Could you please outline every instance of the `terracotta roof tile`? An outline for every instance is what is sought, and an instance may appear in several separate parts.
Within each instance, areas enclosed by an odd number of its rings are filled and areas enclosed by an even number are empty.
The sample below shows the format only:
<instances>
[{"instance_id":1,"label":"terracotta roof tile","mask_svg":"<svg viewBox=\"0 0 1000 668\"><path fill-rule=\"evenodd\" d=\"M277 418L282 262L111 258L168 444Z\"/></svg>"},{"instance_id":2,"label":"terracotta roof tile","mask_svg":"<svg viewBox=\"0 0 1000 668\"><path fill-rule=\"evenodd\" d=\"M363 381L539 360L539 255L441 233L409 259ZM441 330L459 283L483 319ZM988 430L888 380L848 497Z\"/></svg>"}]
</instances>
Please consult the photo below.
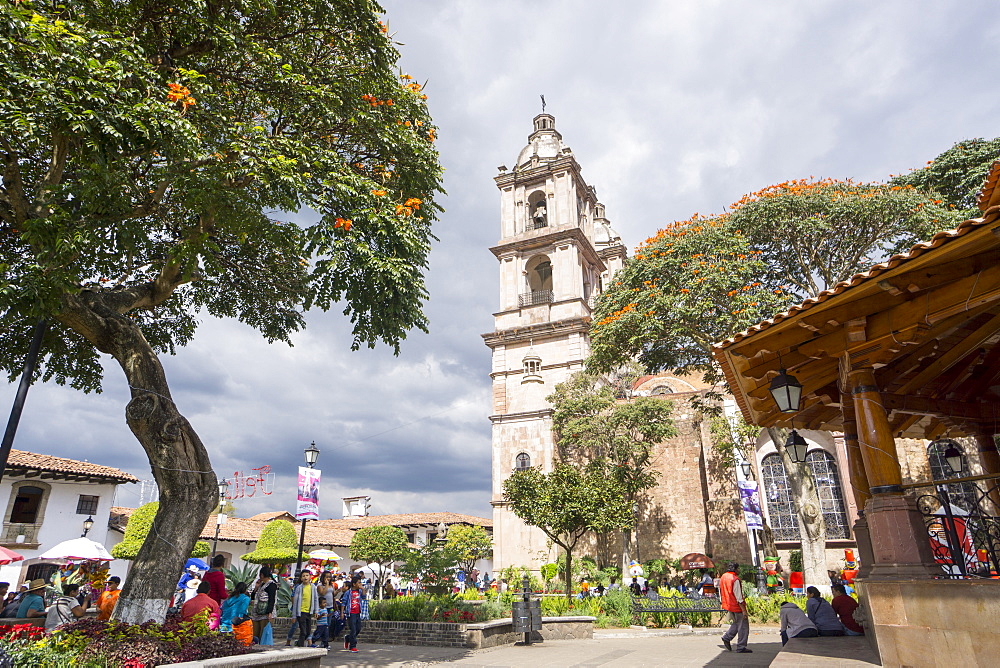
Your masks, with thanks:
<instances>
[{"instance_id":1,"label":"terracotta roof tile","mask_svg":"<svg viewBox=\"0 0 1000 668\"><path fill-rule=\"evenodd\" d=\"M725 340L714 345L713 350L717 355L726 348L785 320L793 317L834 296L874 278L907 262L920 256L926 252L940 247L952 240L963 236L987 224L995 223L1000 210L1000 203L987 210L982 218L969 219L963 222L955 229L942 231L936 234L928 241L915 244L907 253L894 255L884 262L875 265L865 272L859 273L812 298L806 300ZM991 178L1000 173L1000 169L994 169Z\"/></svg>"},{"instance_id":2,"label":"terracotta roof tile","mask_svg":"<svg viewBox=\"0 0 1000 668\"><path fill-rule=\"evenodd\" d=\"M8 471L13 469L12 473L29 470L34 470L80 476L86 476L116 482L138 482L138 478L132 475L115 468L77 460L12 449L7 464Z\"/></svg>"},{"instance_id":3,"label":"terracotta roof tile","mask_svg":"<svg viewBox=\"0 0 1000 668\"><path fill-rule=\"evenodd\" d=\"M429 513L393 514L325 520L320 520L316 524L326 524L332 527L355 529L373 526L399 526L436 525L443 521L446 525L455 524L467 524L492 529L493 523L490 519L449 512Z\"/></svg>"},{"instance_id":4,"label":"terracotta roof tile","mask_svg":"<svg viewBox=\"0 0 1000 668\"><path fill-rule=\"evenodd\" d=\"M991 167L977 202L979 209L985 213L989 209L994 206L1000 204L1000 188L998 188L998 182L1000 182L1000 160L997 160Z\"/></svg>"}]
</instances>

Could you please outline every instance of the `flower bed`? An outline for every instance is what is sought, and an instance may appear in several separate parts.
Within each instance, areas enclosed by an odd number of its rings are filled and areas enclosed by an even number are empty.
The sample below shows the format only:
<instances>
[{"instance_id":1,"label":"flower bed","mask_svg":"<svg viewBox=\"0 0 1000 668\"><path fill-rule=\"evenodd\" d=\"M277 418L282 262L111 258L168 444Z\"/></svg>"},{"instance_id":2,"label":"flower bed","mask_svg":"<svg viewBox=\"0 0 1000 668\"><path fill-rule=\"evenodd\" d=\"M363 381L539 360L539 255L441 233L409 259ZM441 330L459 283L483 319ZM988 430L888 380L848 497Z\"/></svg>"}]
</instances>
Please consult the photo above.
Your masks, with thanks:
<instances>
[{"instance_id":1,"label":"flower bed","mask_svg":"<svg viewBox=\"0 0 1000 668\"><path fill-rule=\"evenodd\" d=\"M0 646L11 658L15 667L47 668L71 665L98 668L146 668L166 664L245 654L249 649L238 642L233 635L211 631L201 621L181 622L175 617L162 624L150 622L138 625L92 619L84 619L64 626L59 630L49 633L35 626L0 627Z\"/></svg>"}]
</instances>

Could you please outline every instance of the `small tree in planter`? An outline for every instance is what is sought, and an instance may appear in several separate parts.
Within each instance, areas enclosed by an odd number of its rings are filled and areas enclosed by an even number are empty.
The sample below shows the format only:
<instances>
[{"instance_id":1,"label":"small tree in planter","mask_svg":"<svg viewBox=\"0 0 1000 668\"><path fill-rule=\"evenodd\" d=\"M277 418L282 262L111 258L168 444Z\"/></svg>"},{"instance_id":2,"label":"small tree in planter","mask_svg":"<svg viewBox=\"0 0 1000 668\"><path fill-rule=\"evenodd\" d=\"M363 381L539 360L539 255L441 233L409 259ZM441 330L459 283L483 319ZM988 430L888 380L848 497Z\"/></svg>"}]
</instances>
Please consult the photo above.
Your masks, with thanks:
<instances>
[{"instance_id":1,"label":"small tree in planter","mask_svg":"<svg viewBox=\"0 0 1000 668\"><path fill-rule=\"evenodd\" d=\"M404 564L397 570L406 577L419 578L430 595L442 595L450 593L455 581L455 569L460 563L460 552L455 546L447 544L441 547L432 543L417 549L409 549Z\"/></svg>"},{"instance_id":2,"label":"small tree in planter","mask_svg":"<svg viewBox=\"0 0 1000 668\"><path fill-rule=\"evenodd\" d=\"M393 562L403 560L407 555L407 541L405 532L401 528L390 526L374 526L360 529L354 535L349 549L352 558L370 564L375 562L379 567L376 577L376 589L380 598L382 598L382 588L386 569L390 567Z\"/></svg>"},{"instance_id":3,"label":"small tree in planter","mask_svg":"<svg viewBox=\"0 0 1000 668\"><path fill-rule=\"evenodd\" d=\"M243 556L243 560L249 563L274 565L295 563L298 558L298 539L293 524L286 520L276 519L266 524L262 531L255 550Z\"/></svg>"},{"instance_id":4,"label":"small tree in planter","mask_svg":"<svg viewBox=\"0 0 1000 668\"><path fill-rule=\"evenodd\" d=\"M477 560L491 558L493 551L492 539L483 527L478 526L462 525L454 525L449 528L447 535L447 546L454 551L460 568L469 576L474 568Z\"/></svg>"}]
</instances>

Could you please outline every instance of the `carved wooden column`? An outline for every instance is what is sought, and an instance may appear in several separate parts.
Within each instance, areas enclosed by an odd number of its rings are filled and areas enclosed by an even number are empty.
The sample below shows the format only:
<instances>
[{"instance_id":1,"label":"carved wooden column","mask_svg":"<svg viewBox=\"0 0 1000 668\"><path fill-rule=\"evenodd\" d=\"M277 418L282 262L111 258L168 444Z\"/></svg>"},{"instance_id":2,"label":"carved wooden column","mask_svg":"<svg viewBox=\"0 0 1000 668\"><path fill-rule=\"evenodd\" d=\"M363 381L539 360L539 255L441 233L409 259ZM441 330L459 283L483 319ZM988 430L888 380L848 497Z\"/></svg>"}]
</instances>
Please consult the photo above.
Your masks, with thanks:
<instances>
[{"instance_id":1,"label":"carved wooden column","mask_svg":"<svg viewBox=\"0 0 1000 668\"><path fill-rule=\"evenodd\" d=\"M926 578L939 572L932 558L927 531L922 518L913 501L903 495L901 470L886 411L871 368L862 368L849 371L847 377L856 415L857 433L871 496L866 505L865 512L874 553L870 577L874 579L903 579Z\"/></svg>"},{"instance_id":2,"label":"carved wooden column","mask_svg":"<svg viewBox=\"0 0 1000 668\"><path fill-rule=\"evenodd\" d=\"M866 503L871 497L870 489L858 435L855 410L851 394L844 392L841 397L843 420L843 429L848 465L848 478L858 511L858 517L853 526L853 534L858 547L860 562L857 577L864 578L869 576L874 560L874 555L865 510Z\"/></svg>"}]
</instances>

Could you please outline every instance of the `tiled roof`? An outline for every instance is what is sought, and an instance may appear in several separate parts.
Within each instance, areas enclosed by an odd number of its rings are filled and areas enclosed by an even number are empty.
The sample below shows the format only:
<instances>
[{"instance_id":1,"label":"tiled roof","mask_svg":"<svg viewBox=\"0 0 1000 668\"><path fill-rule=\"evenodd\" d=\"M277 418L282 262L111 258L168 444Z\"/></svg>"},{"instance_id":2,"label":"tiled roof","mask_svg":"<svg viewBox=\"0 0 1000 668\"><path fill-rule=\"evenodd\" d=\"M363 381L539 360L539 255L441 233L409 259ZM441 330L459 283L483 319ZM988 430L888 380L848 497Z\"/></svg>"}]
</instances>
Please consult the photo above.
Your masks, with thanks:
<instances>
[{"instance_id":1,"label":"tiled roof","mask_svg":"<svg viewBox=\"0 0 1000 668\"><path fill-rule=\"evenodd\" d=\"M1000 160L994 162L988 175L981 193L978 199L977 204L981 211L985 212L992 207L1000 204L1000 188L998 188L998 182L1000 182Z\"/></svg>"},{"instance_id":2,"label":"tiled roof","mask_svg":"<svg viewBox=\"0 0 1000 668\"><path fill-rule=\"evenodd\" d=\"M138 482L138 478L132 475L115 468L95 464L88 462L12 449L10 453L7 465L8 472L13 475L22 474L31 471L39 471L60 474L67 477L112 482Z\"/></svg>"},{"instance_id":3,"label":"tiled roof","mask_svg":"<svg viewBox=\"0 0 1000 668\"><path fill-rule=\"evenodd\" d=\"M294 521L294 516L287 511L269 511L256 514L248 518L254 520L268 521L279 518L290 518Z\"/></svg>"},{"instance_id":4,"label":"tiled roof","mask_svg":"<svg viewBox=\"0 0 1000 668\"><path fill-rule=\"evenodd\" d=\"M859 273L847 280L843 281L811 298L749 328L713 346L714 350L720 351L731 345L756 334L770 327L795 316L830 298L876 277L906 262L916 258L928 251L938 248L952 240L964 236L984 225L996 222L996 214L1000 213L1000 205L996 205L987 211L984 217L964 221L956 229L941 231L928 241L916 244L905 254L894 255L886 261L875 265L866 272Z\"/></svg>"},{"instance_id":5,"label":"tiled roof","mask_svg":"<svg viewBox=\"0 0 1000 668\"><path fill-rule=\"evenodd\" d=\"M349 529L355 529L373 526L435 526L443 521L446 525L457 524L464 524L492 528L493 523L490 519L449 512L438 512L436 513L421 513L377 515L326 520L320 520L316 524L324 524L328 526Z\"/></svg>"}]
</instances>

